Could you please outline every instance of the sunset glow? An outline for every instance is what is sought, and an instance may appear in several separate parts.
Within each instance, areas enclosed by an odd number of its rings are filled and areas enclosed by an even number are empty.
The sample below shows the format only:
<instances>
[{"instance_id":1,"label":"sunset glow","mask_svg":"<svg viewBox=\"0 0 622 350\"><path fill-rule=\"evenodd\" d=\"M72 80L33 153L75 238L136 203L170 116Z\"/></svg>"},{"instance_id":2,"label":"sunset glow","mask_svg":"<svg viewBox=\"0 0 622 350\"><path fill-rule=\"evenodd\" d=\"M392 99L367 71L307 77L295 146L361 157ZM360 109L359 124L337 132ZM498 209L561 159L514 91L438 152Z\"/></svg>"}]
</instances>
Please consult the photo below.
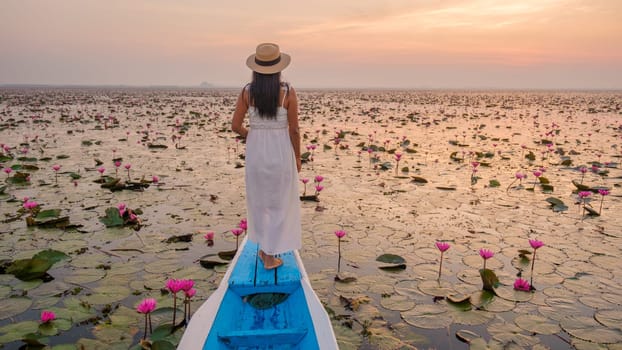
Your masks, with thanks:
<instances>
[{"instance_id":1,"label":"sunset glow","mask_svg":"<svg viewBox=\"0 0 622 350\"><path fill-rule=\"evenodd\" d=\"M303 87L487 88L591 88L622 89L622 28L622 2L615 0L554 0L502 1L480 0L418 1L340 1L286 2L274 1L231 3L194 0L181 1L147 0L125 1L97 1L63 0L55 1L9 0L4 2L0 18L0 84L71 84L196 85L204 81L221 86L238 86L248 80L249 72L243 63L259 42L268 41L276 42L294 58L286 73L286 78Z\"/></svg>"}]
</instances>

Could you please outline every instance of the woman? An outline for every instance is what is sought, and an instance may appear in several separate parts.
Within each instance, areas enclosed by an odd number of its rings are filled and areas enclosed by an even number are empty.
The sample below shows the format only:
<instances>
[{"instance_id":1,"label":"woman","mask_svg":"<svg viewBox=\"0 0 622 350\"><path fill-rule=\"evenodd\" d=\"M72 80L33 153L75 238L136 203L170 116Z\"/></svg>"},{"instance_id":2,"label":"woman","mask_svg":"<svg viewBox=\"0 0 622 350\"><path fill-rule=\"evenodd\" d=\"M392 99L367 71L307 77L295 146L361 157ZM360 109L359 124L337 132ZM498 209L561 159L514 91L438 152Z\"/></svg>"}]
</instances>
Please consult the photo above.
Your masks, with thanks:
<instances>
[{"instance_id":1,"label":"woman","mask_svg":"<svg viewBox=\"0 0 622 350\"><path fill-rule=\"evenodd\" d=\"M246 65L253 70L252 82L244 87L238 98L232 121L232 130L246 139L246 165L245 172L248 230L248 238L260 246L259 256L266 269L273 269L282 265L282 260L274 255L301 248L300 205L298 191L298 173L301 169L300 148L300 133L298 123L298 103L295 91L291 86L281 81L281 71L290 64L290 56L281 52L277 44L264 43L257 46L256 53L248 57ZM243 123L248 110L250 130L245 128Z\"/></svg>"}]
</instances>

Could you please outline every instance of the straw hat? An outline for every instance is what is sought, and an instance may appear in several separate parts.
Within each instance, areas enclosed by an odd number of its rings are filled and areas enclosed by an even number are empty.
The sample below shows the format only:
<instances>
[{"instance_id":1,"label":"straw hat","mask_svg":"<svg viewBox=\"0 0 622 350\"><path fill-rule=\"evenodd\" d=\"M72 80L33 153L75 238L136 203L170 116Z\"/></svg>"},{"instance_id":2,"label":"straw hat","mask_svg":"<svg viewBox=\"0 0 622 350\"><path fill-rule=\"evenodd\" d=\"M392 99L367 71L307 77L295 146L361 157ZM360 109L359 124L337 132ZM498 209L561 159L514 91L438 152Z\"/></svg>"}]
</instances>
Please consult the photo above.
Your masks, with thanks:
<instances>
[{"instance_id":1,"label":"straw hat","mask_svg":"<svg viewBox=\"0 0 622 350\"><path fill-rule=\"evenodd\" d=\"M257 46L256 53L249 56L246 62L247 66L257 73L266 74L272 74L280 72L288 66L292 58L287 54L281 53L278 45L271 43L262 43Z\"/></svg>"}]
</instances>

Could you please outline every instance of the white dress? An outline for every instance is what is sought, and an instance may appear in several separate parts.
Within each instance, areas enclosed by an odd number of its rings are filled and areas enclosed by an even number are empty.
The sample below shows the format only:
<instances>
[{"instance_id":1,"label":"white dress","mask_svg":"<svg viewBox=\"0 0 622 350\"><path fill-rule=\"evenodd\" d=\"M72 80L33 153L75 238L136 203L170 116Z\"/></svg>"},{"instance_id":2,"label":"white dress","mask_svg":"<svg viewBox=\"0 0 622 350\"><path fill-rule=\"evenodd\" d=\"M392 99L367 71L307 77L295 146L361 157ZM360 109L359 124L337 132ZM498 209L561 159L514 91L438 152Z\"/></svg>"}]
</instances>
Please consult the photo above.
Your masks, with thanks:
<instances>
[{"instance_id":1,"label":"white dress","mask_svg":"<svg viewBox=\"0 0 622 350\"><path fill-rule=\"evenodd\" d=\"M250 106L248 110L250 122L250 128L246 140L245 173L248 229L248 238L259 245L260 249L268 254L273 255L300 248L301 240L300 203L298 189L298 176L295 157L288 130L287 111L283 106L278 106L276 119L261 118L255 107Z\"/></svg>"}]
</instances>

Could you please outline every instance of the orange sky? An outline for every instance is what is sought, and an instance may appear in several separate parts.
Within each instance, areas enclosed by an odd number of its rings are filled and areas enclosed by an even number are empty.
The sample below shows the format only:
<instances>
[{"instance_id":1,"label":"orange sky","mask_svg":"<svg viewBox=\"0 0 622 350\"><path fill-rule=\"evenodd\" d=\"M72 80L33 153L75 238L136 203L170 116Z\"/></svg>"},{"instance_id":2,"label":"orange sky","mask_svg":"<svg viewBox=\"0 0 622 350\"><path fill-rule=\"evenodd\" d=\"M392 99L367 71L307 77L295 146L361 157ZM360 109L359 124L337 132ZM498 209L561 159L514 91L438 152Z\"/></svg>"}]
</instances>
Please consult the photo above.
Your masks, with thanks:
<instances>
[{"instance_id":1,"label":"orange sky","mask_svg":"<svg viewBox=\"0 0 622 350\"><path fill-rule=\"evenodd\" d=\"M249 79L250 74L243 62L260 41L274 41L293 57L292 65L285 71L285 77L299 87L471 88L588 88L622 89L622 0L530 0L524 1L460 0L434 1L429 0L285 1L135 0L38 0L3 0L0 15L0 83L170 85L197 85L203 81L225 86L239 86Z\"/></svg>"}]
</instances>

